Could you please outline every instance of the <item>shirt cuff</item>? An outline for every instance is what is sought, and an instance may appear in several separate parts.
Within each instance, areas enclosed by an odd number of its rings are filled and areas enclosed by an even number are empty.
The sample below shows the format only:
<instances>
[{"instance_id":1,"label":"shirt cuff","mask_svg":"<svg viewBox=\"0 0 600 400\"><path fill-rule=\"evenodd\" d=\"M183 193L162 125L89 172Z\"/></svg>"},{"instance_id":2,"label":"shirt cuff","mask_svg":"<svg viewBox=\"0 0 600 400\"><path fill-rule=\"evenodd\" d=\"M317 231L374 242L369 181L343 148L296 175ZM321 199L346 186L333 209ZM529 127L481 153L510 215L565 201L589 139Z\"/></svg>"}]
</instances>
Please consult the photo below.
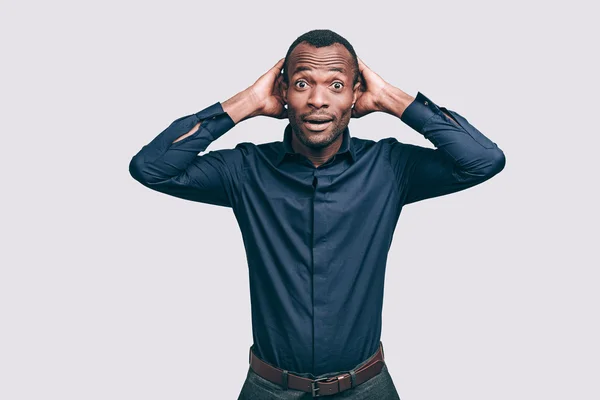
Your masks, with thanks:
<instances>
[{"instance_id":1,"label":"shirt cuff","mask_svg":"<svg viewBox=\"0 0 600 400\"><path fill-rule=\"evenodd\" d=\"M418 92L415 98L404 111L401 117L401 120L418 132L422 134L422 129L429 119L436 114L441 112L440 108L426 96L420 92Z\"/></svg>"},{"instance_id":2,"label":"shirt cuff","mask_svg":"<svg viewBox=\"0 0 600 400\"><path fill-rule=\"evenodd\" d=\"M215 140L236 125L229 115L224 111L220 102L217 102L194 114L198 119L200 121L207 121L203 123L204 127L209 131Z\"/></svg>"},{"instance_id":3,"label":"shirt cuff","mask_svg":"<svg viewBox=\"0 0 600 400\"><path fill-rule=\"evenodd\" d=\"M213 117L224 113L224 111L220 102L217 102L196 113L194 114L201 120Z\"/></svg>"}]
</instances>

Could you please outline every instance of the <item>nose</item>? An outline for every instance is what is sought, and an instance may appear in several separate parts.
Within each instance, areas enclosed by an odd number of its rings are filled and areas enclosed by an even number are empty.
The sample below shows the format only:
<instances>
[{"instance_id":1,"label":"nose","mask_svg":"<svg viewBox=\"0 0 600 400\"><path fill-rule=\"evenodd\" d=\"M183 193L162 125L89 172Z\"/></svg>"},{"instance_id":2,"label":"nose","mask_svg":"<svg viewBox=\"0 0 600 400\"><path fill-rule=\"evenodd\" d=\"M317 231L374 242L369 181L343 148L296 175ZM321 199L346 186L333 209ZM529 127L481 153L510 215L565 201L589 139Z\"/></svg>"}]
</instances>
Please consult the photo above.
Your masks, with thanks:
<instances>
[{"instance_id":1,"label":"nose","mask_svg":"<svg viewBox=\"0 0 600 400\"><path fill-rule=\"evenodd\" d=\"M326 88L319 85L316 85L314 89L311 90L308 100L308 104L316 108L326 107L330 104L327 95Z\"/></svg>"}]
</instances>

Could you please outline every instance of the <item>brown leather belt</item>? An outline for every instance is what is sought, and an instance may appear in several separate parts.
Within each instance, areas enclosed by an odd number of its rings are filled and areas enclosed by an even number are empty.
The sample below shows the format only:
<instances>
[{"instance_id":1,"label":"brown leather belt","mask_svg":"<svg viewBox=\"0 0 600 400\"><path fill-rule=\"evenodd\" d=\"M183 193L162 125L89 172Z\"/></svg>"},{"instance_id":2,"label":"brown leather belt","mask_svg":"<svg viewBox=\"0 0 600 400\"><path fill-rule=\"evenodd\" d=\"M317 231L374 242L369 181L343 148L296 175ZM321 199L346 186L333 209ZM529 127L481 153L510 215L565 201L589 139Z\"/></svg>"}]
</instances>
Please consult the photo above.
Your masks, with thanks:
<instances>
[{"instance_id":1,"label":"brown leather belt","mask_svg":"<svg viewBox=\"0 0 600 400\"><path fill-rule=\"evenodd\" d=\"M317 397L335 394L349 389L367 381L380 373L385 363L382 343L381 342L378 351L372 356L358 369L354 370L335 376L312 379L293 374L273 366L258 358L253 352L251 345L249 358L250 366L255 373L264 378L283 387L285 389L289 388L306 392L311 393L313 397Z\"/></svg>"}]
</instances>

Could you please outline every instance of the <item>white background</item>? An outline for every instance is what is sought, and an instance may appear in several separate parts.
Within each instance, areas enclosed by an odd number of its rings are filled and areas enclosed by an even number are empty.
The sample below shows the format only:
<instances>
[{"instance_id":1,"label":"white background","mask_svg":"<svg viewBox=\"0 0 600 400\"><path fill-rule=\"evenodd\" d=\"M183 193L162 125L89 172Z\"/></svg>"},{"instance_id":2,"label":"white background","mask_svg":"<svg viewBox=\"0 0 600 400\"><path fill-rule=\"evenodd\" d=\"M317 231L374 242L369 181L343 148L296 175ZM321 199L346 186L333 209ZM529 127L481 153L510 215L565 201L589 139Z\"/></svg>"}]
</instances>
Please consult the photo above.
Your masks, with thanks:
<instances>
[{"instance_id":1,"label":"white background","mask_svg":"<svg viewBox=\"0 0 600 400\"><path fill-rule=\"evenodd\" d=\"M182 200L146 189L128 174L129 159L172 122L245 89L282 57L296 37L312 29L330 28L348 39L365 63L389 82L415 97L419 90L437 104L459 112L505 151L507 166L498 176L469 190L405 206L398 224L387 265L382 338L389 369L402 400L600 399L598 212L598 28L593 8L580 2L426 2L252 2L233 4L194 2L28 2L2 1L0 15L2 50L2 238L0 288L0 399L236 399L248 369L248 348L252 344L248 271L241 235L231 209ZM350 123L351 135L376 140L390 136L427 147L433 145L395 117L377 112ZM264 142L281 140L286 121L262 117L244 121L209 146L209 150L232 148L241 141Z\"/></svg>"}]
</instances>

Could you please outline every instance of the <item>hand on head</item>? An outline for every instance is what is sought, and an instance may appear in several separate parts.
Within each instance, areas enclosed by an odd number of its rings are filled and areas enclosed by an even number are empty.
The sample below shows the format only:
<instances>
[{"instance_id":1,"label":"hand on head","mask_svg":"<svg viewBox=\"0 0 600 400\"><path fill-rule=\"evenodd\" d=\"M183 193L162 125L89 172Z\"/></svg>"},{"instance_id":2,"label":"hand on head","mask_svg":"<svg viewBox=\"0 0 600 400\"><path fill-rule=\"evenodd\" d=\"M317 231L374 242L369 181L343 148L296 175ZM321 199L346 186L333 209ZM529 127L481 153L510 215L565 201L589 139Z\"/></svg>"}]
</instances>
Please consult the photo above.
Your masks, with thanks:
<instances>
[{"instance_id":1,"label":"hand on head","mask_svg":"<svg viewBox=\"0 0 600 400\"><path fill-rule=\"evenodd\" d=\"M358 97L354 105L352 112L352 118L359 118L370 113L383 110L381 106L381 101L384 94L384 90L389 84L364 64L360 58L358 58L360 87Z\"/></svg>"},{"instance_id":2,"label":"hand on head","mask_svg":"<svg viewBox=\"0 0 600 400\"><path fill-rule=\"evenodd\" d=\"M258 109L258 115L268 116L279 119L287 118L287 110L285 107L285 102L281 96L281 92L280 88L283 77L281 71L286 58L282 58L270 69L257 80L249 89L250 93L257 105Z\"/></svg>"},{"instance_id":3,"label":"hand on head","mask_svg":"<svg viewBox=\"0 0 600 400\"><path fill-rule=\"evenodd\" d=\"M285 102L281 95L281 87L283 79L282 70L285 58L281 58L275 65L264 74L251 86L248 89L252 98L256 105L258 110L256 114L281 119L289 118ZM360 87L357 99L353 106L351 118L359 118L373 112L379 111L383 111L381 105L384 94L384 90L389 84L373 71L358 57Z\"/></svg>"}]
</instances>

